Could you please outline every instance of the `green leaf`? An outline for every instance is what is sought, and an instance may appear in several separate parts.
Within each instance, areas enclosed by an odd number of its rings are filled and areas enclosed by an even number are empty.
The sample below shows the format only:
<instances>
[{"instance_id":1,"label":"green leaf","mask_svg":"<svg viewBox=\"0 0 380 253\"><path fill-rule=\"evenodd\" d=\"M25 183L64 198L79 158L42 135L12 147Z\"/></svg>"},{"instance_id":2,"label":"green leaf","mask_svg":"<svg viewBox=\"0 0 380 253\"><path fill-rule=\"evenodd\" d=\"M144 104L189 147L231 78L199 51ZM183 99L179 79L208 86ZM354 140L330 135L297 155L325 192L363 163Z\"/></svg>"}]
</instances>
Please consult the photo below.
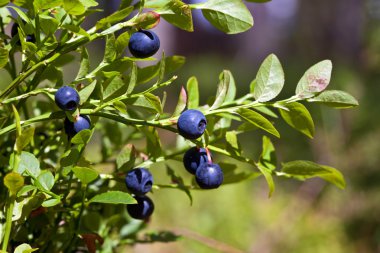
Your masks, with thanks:
<instances>
[{"instance_id":1,"label":"green leaf","mask_svg":"<svg viewBox=\"0 0 380 253\"><path fill-rule=\"evenodd\" d=\"M98 29L102 29L109 25L119 22L125 19L133 10L133 6L129 6L121 10L119 10L104 18L103 18L96 23L96 28Z\"/></svg>"},{"instance_id":2,"label":"green leaf","mask_svg":"<svg viewBox=\"0 0 380 253\"><path fill-rule=\"evenodd\" d=\"M53 174L49 171L42 171L40 175L37 178L38 181L41 186L46 190L51 190L55 183Z\"/></svg>"},{"instance_id":3,"label":"green leaf","mask_svg":"<svg viewBox=\"0 0 380 253\"><path fill-rule=\"evenodd\" d=\"M103 95L103 99L106 100L116 93L125 86L125 84L121 76L119 75L113 77L108 79L102 86L107 85L104 90Z\"/></svg>"},{"instance_id":4,"label":"green leaf","mask_svg":"<svg viewBox=\"0 0 380 253\"><path fill-rule=\"evenodd\" d=\"M243 32L249 29L253 26L253 19L251 14L247 8L241 0L209 0L202 4L196 5L194 8L201 9L204 16L211 24L220 30L228 34L234 34Z\"/></svg>"},{"instance_id":5,"label":"green leaf","mask_svg":"<svg viewBox=\"0 0 380 253\"><path fill-rule=\"evenodd\" d=\"M40 26L42 30L42 31L48 35L55 33L56 29L57 30L59 23L59 21L54 18L47 15L40 15L39 18Z\"/></svg>"},{"instance_id":6,"label":"green leaf","mask_svg":"<svg viewBox=\"0 0 380 253\"><path fill-rule=\"evenodd\" d=\"M86 76L88 73L90 68L89 57L87 49L84 47L82 47L81 50L81 58L80 67L78 73L76 77L76 79L80 79L86 77Z\"/></svg>"},{"instance_id":7,"label":"green leaf","mask_svg":"<svg viewBox=\"0 0 380 253\"><path fill-rule=\"evenodd\" d=\"M140 29L151 29L155 27L159 24L160 20L160 15L157 13L153 11L147 11L149 12L142 13L139 15L137 17L134 21L135 25Z\"/></svg>"},{"instance_id":8,"label":"green leaf","mask_svg":"<svg viewBox=\"0 0 380 253\"><path fill-rule=\"evenodd\" d=\"M17 137L16 142L16 150L19 154L32 140L34 135L35 128L34 127L30 127L22 131L21 135Z\"/></svg>"},{"instance_id":9,"label":"green leaf","mask_svg":"<svg viewBox=\"0 0 380 253\"><path fill-rule=\"evenodd\" d=\"M108 34L106 38L106 43L104 57L104 62L106 63L110 63L114 61L116 59L117 55L117 50L115 44L116 41L115 36L114 34Z\"/></svg>"},{"instance_id":10,"label":"green leaf","mask_svg":"<svg viewBox=\"0 0 380 253\"><path fill-rule=\"evenodd\" d=\"M296 102L291 102L293 103L281 103L281 106L279 109L281 115L285 122L295 129L299 131L304 134L310 138L313 138L315 129L314 128L314 123L312 118L309 112L305 106L300 103ZM281 107L285 107L289 110L286 110L282 108Z\"/></svg>"},{"instance_id":11,"label":"green leaf","mask_svg":"<svg viewBox=\"0 0 380 253\"><path fill-rule=\"evenodd\" d=\"M131 94L133 91L137 83L137 64L134 62L133 62L131 71L129 80L128 87L126 92L127 94Z\"/></svg>"},{"instance_id":12,"label":"green leaf","mask_svg":"<svg viewBox=\"0 0 380 253\"><path fill-rule=\"evenodd\" d=\"M71 14L72 15L83 15L86 10L85 6L82 4L80 0L63 0L63 6L67 13Z\"/></svg>"},{"instance_id":13,"label":"green leaf","mask_svg":"<svg viewBox=\"0 0 380 253\"><path fill-rule=\"evenodd\" d=\"M61 203L61 200L56 198L51 198L49 199L44 201L42 204L43 207L50 207L55 206Z\"/></svg>"},{"instance_id":14,"label":"green leaf","mask_svg":"<svg viewBox=\"0 0 380 253\"><path fill-rule=\"evenodd\" d=\"M143 132L146 137L146 148L148 155L148 157L152 158L156 158L161 157L163 152L161 142L156 128L152 127L145 127L147 128L142 128L141 131Z\"/></svg>"},{"instance_id":15,"label":"green leaf","mask_svg":"<svg viewBox=\"0 0 380 253\"><path fill-rule=\"evenodd\" d=\"M8 62L9 57L9 53L7 49L3 47L0 47L0 68L3 68Z\"/></svg>"},{"instance_id":16,"label":"green leaf","mask_svg":"<svg viewBox=\"0 0 380 253\"><path fill-rule=\"evenodd\" d=\"M309 102L314 102L321 103L328 106L341 109L349 108L354 107L359 105L358 101L351 95L349 93L339 90L325 90L316 96L307 100Z\"/></svg>"},{"instance_id":17,"label":"green leaf","mask_svg":"<svg viewBox=\"0 0 380 253\"><path fill-rule=\"evenodd\" d=\"M89 129L85 129L83 130L82 130L78 133L71 139L71 143L74 144L80 145L81 144L87 144L90 139L92 135L92 131Z\"/></svg>"},{"instance_id":18,"label":"green leaf","mask_svg":"<svg viewBox=\"0 0 380 253\"><path fill-rule=\"evenodd\" d=\"M182 2L183 1L177 0L171 0L171 1L161 8L154 10L159 14L168 22L181 29L191 32L193 31L193 26L191 9L189 5Z\"/></svg>"},{"instance_id":19,"label":"green leaf","mask_svg":"<svg viewBox=\"0 0 380 253\"><path fill-rule=\"evenodd\" d=\"M85 167L81 167L75 166L77 167L72 168L72 170L76 177L84 184L88 184L96 179L99 175L99 173L95 170L91 168Z\"/></svg>"},{"instance_id":20,"label":"green leaf","mask_svg":"<svg viewBox=\"0 0 380 253\"><path fill-rule=\"evenodd\" d=\"M117 54L117 55L121 55L123 53L125 49L128 45L130 37L129 32L125 32L118 36L115 42L115 47Z\"/></svg>"},{"instance_id":21,"label":"green leaf","mask_svg":"<svg viewBox=\"0 0 380 253\"><path fill-rule=\"evenodd\" d=\"M36 9L39 10L50 9L52 8L61 6L63 4L63 0L34 0L33 3Z\"/></svg>"},{"instance_id":22,"label":"green leaf","mask_svg":"<svg viewBox=\"0 0 380 253\"><path fill-rule=\"evenodd\" d=\"M256 82L254 86L253 97L259 102L266 102L271 100L277 96L281 91L284 85L285 80L284 77L284 73L280 61L274 54L270 54L264 61L260 67L256 77Z\"/></svg>"},{"instance_id":23,"label":"green leaf","mask_svg":"<svg viewBox=\"0 0 380 253\"><path fill-rule=\"evenodd\" d=\"M24 185L17 193L17 197L19 197L35 189L36 189L36 187L32 185Z\"/></svg>"},{"instance_id":24,"label":"green leaf","mask_svg":"<svg viewBox=\"0 0 380 253\"><path fill-rule=\"evenodd\" d=\"M115 101L112 103L114 108L123 114L127 114L127 107L125 103L121 101Z\"/></svg>"},{"instance_id":25,"label":"green leaf","mask_svg":"<svg viewBox=\"0 0 380 253\"><path fill-rule=\"evenodd\" d=\"M180 93L176 107L172 116L173 117L180 115L182 111L186 108L187 100L187 94L185 89L182 85Z\"/></svg>"},{"instance_id":26,"label":"green leaf","mask_svg":"<svg viewBox=\"0 0 380 253\"><path fill-rule=\"evenodd\" d=\"M15 119L16 127L16 129L17 137L21 136L22 133L21 122L19 114L15 106L12 103L12 107Z\"/></svg>"},{"instance_id":27,"label":"green leaf","mask_svg":"<svg viewBox=\"0 0 380 253\"><path fill-rule=\"evenodd\" d=\"M307 70L298 83L296 89L296 95L300 98L305 99L310 98L314 96L318 93L324 90L328 85L330 81L332 68L332 64L330 60L324 60L314 65Z\"/></svg>"},{"instance_id":28,"label":"green leaf","mask_svg":"<svg viewBox=\"0 0 380 253\"><path fill-rule=\"evenodd\" d=\"M116 161L117 169L121 171L127 171L133 168L135 164L136 156L136 151L135 147L131 144L129 144L125 146L118 155Z\"/></svg>"},{"instance_id":29,"label":"green leaf","mask_svg":"<svg viewBox=\"0 0 380 253\"><path fill-rule=\"evenodd\" d=\"M193 109L198 108L199 104L199 96L198 81L196 77L194 76L193 76L189 78L187 82L187 85L188 103L187 105L188 109Z\"/></svg>"},{"instance_id":30,"label":"green leaf","mask_svg":"<svg viewBox=\"0 0 380 253\"><path fill-rule=\"evenodd\" d=\"M227 131L225 137L227 146L226 147L227 150L231 153L235 155L241 156L241 146L238 140L237 136L237 132L235 131Z\"/></svg>"},{"instance_id":31,"label":"green leaf","mask_svg":"<svg viewBox=\"0 0 380 253\"><path fill-rule=\"evenodd\" d=\"M272 171L262 165L263 164L259 163L258 162L257 167L264 176L268 185L269 189L268 195L269 199L273 194L275 190L275 186L271 172Z\"/></svg>"},{"instance_id":32,"label":"green leaf","mask_svg":"<svg viewBox=\"0 0 380 253\"><path fill-rule=\"evenodd\" d=\"M241 171L239 171L237 164L233 164L221 162L222 163L218 163L220 166L224 174L223 185L229 184L233 184L252 179L256 178L261 175L261 173L255 172L249 173Z\"/></svg>"},{"instance_id":33,"label":"green leaf","mask_svg":"<svg viewBox=\"0 0 380 253\"><path fill-rule=\"evenodd\" d=\"M129 194L125 192L117 191L107 191L109 192L102 193L95 196L91 199L90 198L89 203L96 203L115 204L134 204L138 202Z\"/></svg>"},{"instance_id":34,"label":"green leaf","mask_svg":"<svg viewBox=\"0 0 380 253\"><path fill-rule=\"evenodd\" d=\"M215 98L215 100L213 104L210 108L210 110L212 110L217 108L223 104L225 100L229 89L231 75L228 70L224 70L219 76L219 82L216 95Z\"/></svg>"},{"instance_id":35,"label":"green leaf","mask_svg":"<svg viewBox=\"0 0 380 253\"><path fill-rule=\"evenodd\" d=\"M34 249L28 244L24 243L16 247L15 251L13 252L16 253L30 253L35 251L39 249L38 248L34 248Z\"/></svg>"},{"instance_id":36,"label":"green leaf","mask_svg":"<svg viewBox=\"0 0 380 253\"><path fill-rule=\"evenodd\" d=\"M328 166L316 164L316 163L310 161L296 160L298 161L293 161L282 164L282 172L289 176L302 180L315 177L319 177L335 185L340 189L344 189L346 185L344 178L341 172L334 168Z\"/></svg>"},{"instance_id":37,"label":"green leaf","mask_svg":"<svg viewBox=\"0 0 380 253\"><path fill-rule=\"evenodd\" d=\"M254 111L249 109L242 108L236 111L244 120L245 120L255 126L264 130L273 135L277 137L281 137L279 133L272 124L272 123L260 114Z\"/></svg>"},{"instance_id":38,"label":"green leaf","mask_svg":"<svg viewBox=\"0 0 380 253\"><path fill-rule=\"evenodd\" d=\"M0 7L2 7L8 4L9 2L9 0L0 0Z\"/></svg>"},{"instance_id":39,"label":"green leaf","mask_svg":"<svg viewBox=\"0 0 380 253\"><path fill-rule=\"evenodd\" d=\"M8 188L12 195L16 194L24 185L24 180L23 176L16 172L9 172L4 178L4 185Z\"/></svg>"},{"instance_id":40,"label":"green leaf","mask_svg":"<svg viewBox=\"0 0 380 253\"><path fill-rule=\"evenodd\" d=\"M145 92L144 97L158 113L162 114L163 112L163 111L160 99L159 97L154 95L151 93L146 93Z\"/></svg>"},{"instance_id":41,"label":"green leaf","mask_svg":"<svg viewBox=\"0 0 380 253\"><path fill-rule=\"evenodd\" d=\"M95 80L88 85L83 88L83 89L78 92L80 97L80 100L81 104L84 104L89 98L95 89L97 81Z\"/></svg>"},{"instance_id":42,"label":"green leaf","mask_svg":"<svg viewBox=\"0 0 380 253\"><path fill-rule=\"evenodd\" d=\"M96 6L99 4L94 0L80 0L85 7L87 8Z\"/></svg>"},{"instance_id":43,"label":"green leaf","mask_svg":"<svg viewBox=\"0 0 380 253\"><path fill-rule=\"evenodd\" d=\"M22 174L26 171L30 174L36 178L38 177L41 172L40 167L40 163L38 159L31 153L23 151L22 150L20 157L20 161L17 170L18 173Z\"/></svg>"},{"instance_id":44,"label":"green leaf","mask_svg":"<svg viewBox=\"0 0 380 253\"><path fill-rule=\"evenodd\" d=\"M259 159L259 163L266 168L272 171L273 170L276 168L277 164L277 159L274 146L269 138L265 136L263 136L262 145L262 152Z\"/></svg>"}]
</instances>

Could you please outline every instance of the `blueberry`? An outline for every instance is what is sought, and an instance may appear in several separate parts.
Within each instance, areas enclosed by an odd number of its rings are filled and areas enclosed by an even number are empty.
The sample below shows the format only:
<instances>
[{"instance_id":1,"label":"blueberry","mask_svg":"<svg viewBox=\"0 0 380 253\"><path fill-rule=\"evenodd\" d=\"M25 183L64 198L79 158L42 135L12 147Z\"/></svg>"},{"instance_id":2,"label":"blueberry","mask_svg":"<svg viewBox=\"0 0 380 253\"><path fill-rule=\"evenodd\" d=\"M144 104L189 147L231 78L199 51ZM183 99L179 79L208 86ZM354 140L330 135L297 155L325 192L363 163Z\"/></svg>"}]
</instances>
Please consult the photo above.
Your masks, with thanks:
<instances>
[{"instance_id":1,"label":"blueberry","mask_svg":"<svg viewBox=\"0 0 380 253\"><path fill-rule=\"evenodd\" d=\"M11 29L11 36L12 38L16 36L18 33L18 29L19 25L16 23L14 23ZM26 35L26 38L25 38L27 42L35 43L36 40L34 34L30 34ZM16 43L19 45L21 45L20 41L18 40Z\"/></svg>"},{"instance_id":2,"label":"blueberry","mask_svg":"<svg viewBox=\"0 0 380 253\"><path fill-rule=\"evenodd\" d=\"M204 132L206 128L207 124L206 118L205 117L202 112L201 112L197 110L191 109L183 112L180 116L177 123L177 127L180 135L187 139L196 139L200 137Z\"/></svg>"},{"instance_id":3,"label":"blueberry","mask_svg":"<svg viewBox=\"0 0 380 253\"><path fill-rule=\"evenodd\" d=\"M127 174L125 178L125 182L128 189L134 194L139 195L143 195L150 191L152 187L153 183L153 177L152 175L147 169L143 168L135 168L137 169L130 170Z\"/></svg>"},{"instance_id":4,"label":"blueberry","mask_svg":"<svg viewBox=\"0 0 380 253\"><path fill-rule=\"evenodd\" d=\"M137 204L128 204L127 206L127 210L130 216L135 219L139 219L144 220L146 219L153 213L154 209L154 205L151 199L146 196L135 196L135 198L137 202Z\"/></svg>"},{"instance_id":5,"label":"blueberry","mask_svg":"<svg viewBox=\"0 0 380 253\"><path fill-rule=\"evenodd\" d=\"M75 122L71 122L67 117L64 121L64 125L65 133L71 138L79 132L85 129L89 129L91 125L91 122L88 116L84 115L80 115Z\"/></svg>"},{"instance_id":6,"label":"blueberry","mask_svg":"<svg viewBox=\"0 0 380 253\"><path fill-rule=\"evenodd\" d=\"M206 189L212 189L217 188L222 184L223 180L223 173L219 165L214 163L208 164L210 163L205 163L201 165L197 168L196 175L196 181L201 188Z\"/></svg>"},{"instance_id":7,"label":"blueberry","mask_svg":"<svg viewBox=\"0 0 380 253\"><path fill-rule=\"evenodd\" d=\"M183 162L186 169L186 170L192 174L195 174L198 167L203 164L208 162L208 159L206 149L203 148L193 147L186 151L186 152L183 157Z\"/></svg>"},{"instance_id":8,"label":"blueberry","mask_svg":"<svg viewBox=\"0 0 380 253\"><path fill-rule=\"evenodd\" d=\"M158 37L153 31L145 30L141 30L139 31L134 33L130 38L128 46L131 53L134 57L139 58L146 58L151 56L155 54L158 50L160 46L160 41Z\"/></svg>"},{"instance_id":9,"label":"blueberry","mask_svg":"<svg viewBox=\"0 0 380 253\"><path fill-rule=\"evenodd\" d=\"M78 92L73 88L69 86L64 86L60 88L59 88L55 95L55 101L58 107L63 110L66 111L72 111L76 110L80 102L80 98Z\"/></svg>"}]
</instances>

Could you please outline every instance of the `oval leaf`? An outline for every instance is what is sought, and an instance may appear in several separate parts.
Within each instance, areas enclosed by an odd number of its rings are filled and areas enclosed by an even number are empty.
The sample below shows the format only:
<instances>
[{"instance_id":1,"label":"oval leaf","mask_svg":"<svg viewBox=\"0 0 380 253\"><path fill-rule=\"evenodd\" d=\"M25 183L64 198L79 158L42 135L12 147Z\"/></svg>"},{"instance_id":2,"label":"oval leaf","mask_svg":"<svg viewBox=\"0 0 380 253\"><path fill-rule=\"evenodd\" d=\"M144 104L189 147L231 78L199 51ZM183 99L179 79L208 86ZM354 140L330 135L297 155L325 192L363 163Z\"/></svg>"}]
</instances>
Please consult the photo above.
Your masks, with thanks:
<instances>
[{"instance_id":1,"label":"oval leaf","mask_svg":"<svg viewBox=\"0 0 380 253\"><path fill-rule=\"evenodd\" d=\"M247 8L241 0L210 0L202 4L194 6L196 9L201 9L204 17L214 26L220 30L228 34L234 34L243 32L249 29L253 26L253 18L251 14Z\"/></svg>"},{"instance_id":2,"label":"oval leaf","mask_svg":"<svg viewBox=\"0 0 380 253\"><path fill-rule=\"evenodd\" d=\"M309 161L298 160L282 164L282 172L286 173L286 175L294 177L298 179L305 179L315 177L319 177L335 185L339 188L344 189L346 185L344 178L341 172L334 168L328 166L316 164L316 163Z\"/></svg>"},{"instance_id":3,"label":"oval leaf","mask_svg":"<svg viewBox=\"0 0 380 253\"><path fill-rule=\"evenodd\" d=\"M77 178L84 184L87 184L93 181L98 177L99 173L95 170L90 168L84 167L74 167L72 170Z\"/></svg>"},{"instance_id":4,"label":"oval leaf","mask_svg":"<svg viewBox=\"0 0 380 253\"><path fill-rule=\"evenodd\" d=\"M90 203L96 203L117 204L134 204L138 202L129 194L125 192L117 191L107 191L109 192L102 193L93 197L89 202Z\"/></svg>"},{"instance_id":5,"label":"oval leaf","mask_svg":"<svg viewBox=\"0 0 380 253\"><path fill-rule=\"evenodd\" d=\"M254 111L249 109L242 108L238 110L237 109L237 113L245 120L255 126L264 130L277 137L281 137L279 133L275 128L272 123L260 114Z\"/></svg>"},{"instance_id":6,"label":"oval leaf","mask_svg":"<svg viewBox=\"0 0 380 253\"><path fill-rule=\"evenodd\" d=\"M296 89L296 95L301 98L310 98L314 96L318 93L322 91L327 87L329 83L331 78L332 64L330 60L324 60L314 65L307 70L298 83Z\"/></svg>"},{"instance_id":7,"label":"oval leaf","mask_svg":"<svg viewBox=\"0 0 380 253\"><path fill-rule=\"evenodd\" d=\"M359 105L358 101L351 95L348 93L343 91L337 90L327 90L310 99L308 99L308 102L317 102L331 107L343 109L348 108L354 107Z\"/></svg>"},{"instance_id":8,"label":"oval leaf","mask_svg":"<svg viewBox=\"0 0 380 253\"><path fill-rule=\"evenodd\" d=\"M24 179L19 173L15 172L9 172L4 178L4 185L8 188L11 193L11 194L15 194L23 187L24 183Z\"/></svg>"},{"instance_id":9,"label":"oval leaf","mask_svg":"<svg viewBox=\"0 0 380 253\"><path fill-rule=\"evenodd\" d=\"M256 100L260 102L266 102L271 100L277 96L281 91L284 85L285 80L282 66L278 58L274 54L270 54L264 61L260 67L255 80L256 80L254 87L253 95Z\"/></svg>"},{"instance_id":10,"label":"oval leaf","mask_svg":"<svg viewBox=\"0 0 380 253\"><path fill-rule=\"evenodd\" d=\"M295 129L299 131L307 136L311 138L313 138L314 134L314 123L312 117L309 112L305 106L299 103L295 102L291 103L283 104L282 103L279 109L281 115L285 122Z\"/></svg>"}]
</instances>

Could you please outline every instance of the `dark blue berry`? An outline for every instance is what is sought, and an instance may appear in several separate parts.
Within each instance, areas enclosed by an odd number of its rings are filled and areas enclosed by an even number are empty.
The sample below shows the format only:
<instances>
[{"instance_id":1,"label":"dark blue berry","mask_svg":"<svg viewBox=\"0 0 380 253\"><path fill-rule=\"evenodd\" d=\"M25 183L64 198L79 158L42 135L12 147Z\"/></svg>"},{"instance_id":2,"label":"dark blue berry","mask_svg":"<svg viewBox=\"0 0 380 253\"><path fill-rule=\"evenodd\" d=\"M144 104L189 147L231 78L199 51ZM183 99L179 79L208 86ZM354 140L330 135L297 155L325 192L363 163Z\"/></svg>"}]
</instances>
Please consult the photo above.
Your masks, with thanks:
<instances>
[{"instance_id":1,"label":"dark blue berry","mask_svg":"<svg viewBox=\"0 0 380 253\"><path fill-rule=\"evenodd\" d=\"M153 213L154 209L154 205L151 199L146 196L135 196L135 198L137 202L137 204L128 204L127 206L127 210L130 216L135 219L139 219L144 220L146 219Z\"/></svg>"},{"instance_id":2,"label":"dark blue berry","mask_svg":"<svg viewBox=\"0 0 380 253\"><path fill-rule=\"evenodd\" d=\"M203 148L193 147L186 151L186 152L183 157L183 162L186 169L186 170L192 174L195 174L198 167L204 163L208 163L208 159L206 149Z\"/></svg>"},{"instance_id":3,"label":"dark blue berry","mask_svg":"<svg viewBox=\"0 0 380 253\"><path fill-rule=\"evenodd\" d=\"M206 118L205 117L203 113L197 110L191 109L183 112L180 116L177 123L177 127L180 135L187 139L196 139L200 137L204 132L206 128L207 124Z\"/></svg>"},{"instance_id":4,"label":"dark blue berry","mask_svg":"<svg viewBox=\"0 0 380 253\"><path fill-rule=\"evenodd\" d=\"M152 187L153 183L153 177L151 173L146 169L144 168L137 168L128 172L125 178L125 182L128 189L134 194L139 195L143 195L150 191Z\"/></svg>"},{"instance_id":5,"label":"dark blue berry","mask_svg":"<svg viewBox=\"0 0 380 253\"><path fill-rule=\"evenodd\" d=\"M160 41L158 37L153 31L145 30L141 30L139 31L134 33L130 38L128 46L131 53L134 57L139 58L146 58L151 56L155 54L158 50L160 46Z\"/></svg>"},{"instance_id":6,"label":"dark blue berry","mask_svg":"<svg viewBox=\"0 0 380 253\"><path fill-rule=\"evenodd\" d=\"M18 29L19 25L16 23L14 23L11 29L11 36L12 38L16 36L18 33ZM26 38L25 38L27 42L35 43L36 40L34 34L30 34L26 35ZM19 45L21 45L20 41L19 39L16 43Z\"/></svg>"},{"instance_id":7,"label":"dark blue berry","mask_svg":"<svg viewBox=\"0 0 380 253\"><path fill-rule=\"evenodd\" d=\"M89 129L91 125L91 123L89 117L85 115L80 115L75 122L71 122L67 117L64 121L64 125L65 133L71 138L77 134L79 132L85 129Z\"/></svg>"},{"instance_id":8,"label":"dark blue berry","mask_svg":"<svg viewBox=\"0 0 380 253\"><path fill-rule=\"evenodd\" d=\"M60 88L59 88L55 95L55 101L58 107L63 110L66 111L72 111L76 110L80 102L80 98L78 92L73 88L69 86L64 86Z\"/></svg>"},{"instance_id":9,"label":"dark blue berry","mask_svg":"<svg viewBox=\"0 0 380 253\"><path fill-rule=\"evenodd\" d=\"M205 163L201 165L197 168L196 175L196 181L201 188L206 189L212 189L217 188L222 184L223 180L223 173L219 165L214 163L208 164L210 163Z\"/></svg>"}]
</instances>

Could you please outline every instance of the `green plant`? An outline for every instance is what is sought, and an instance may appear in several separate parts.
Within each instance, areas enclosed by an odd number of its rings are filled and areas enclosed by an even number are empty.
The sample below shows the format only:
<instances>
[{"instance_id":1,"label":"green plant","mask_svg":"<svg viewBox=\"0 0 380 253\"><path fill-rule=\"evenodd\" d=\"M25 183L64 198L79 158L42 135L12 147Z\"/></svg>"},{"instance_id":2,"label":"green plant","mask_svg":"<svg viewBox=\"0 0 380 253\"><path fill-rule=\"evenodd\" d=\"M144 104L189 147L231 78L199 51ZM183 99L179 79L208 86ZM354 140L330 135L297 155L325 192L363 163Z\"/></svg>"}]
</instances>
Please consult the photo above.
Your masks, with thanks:
<instances>
[{"instance_id":1,"label":"green plant","mask_svg":"<svg viewBox=\"0 0 380 253\"><path fill-rule=\"evenodd\" d=\"M119 245L135 243L144 223L131 222L125 206L137 202L128 192L124 184L125 173L136 167L146 167L173 159L179 161L191 145L206 148L216 154L227 156L251 165L253 170L249 173L240 173L233 163L224 166L224 184L235 183L263 175L268 183L270 197L274 190L273 177L304 179L319 177L341 188L346 187L342 173L331 167L301 160L283 163L279 170L274 147L269 137L263 136L263 151L256 161L243 156L238 136L248 131L258 130L277 138L281 137L273 123L279 115L292 127L309 137L314 137L314 124L310 114L301 102L320 103L337 108L348 108L358 105L357 101L344 91L325 90L330 81L332 63L327 60L318 63L307 70L298 83L294 96L283 100L273 101L283 88L285 80L281 64L275 55L268 56L261 65L245 96L236 99L236 86L232 73L225 69L220 75L216 96L205 105L200 106L197 77L191 77L181 91L174 112L165 111L166 94L159 98L158 92L175 82L174 72L184 64L184 57L163 55L158 63L141 69L137 64L141 59L124 56L130 36L140 29L150 29L158 23L159 15L173 25L188 31L193 31L191 10L200 9L207 20L217 28L228 34L243 32L252 27L254 19L241 0L210 0L200 4L188 5L179 0L147 1L122 1L116 12L100 20L90 29L85 30L80 26L91 14L99 11L95 0L15 0L13 6L2 0L1 25L0 67L8 72L11 82L0 91L0 140L3 184L0 195L6 200L0 204L5 221L1 228L2 252L27 252L39 248L39 252L69 252L85 244L90 252L110 252ZM185 145L170 149L162 147L157 129L163 129L175 135L179 132L175 126L180 115L186 109L201 110L207 119L207 128L201 139L188 140ZM64 85L78 88L81 105L73 112L59 110L53 103L58 88ZM185 182L168 166L168 176L173 180L171 184L155 183L154 192L166 188L182 190L191 198L191 191L199 189L194 182ZM83 154L94 134L101 136L101 156L99 164L111 165L110 171L88 161ZM104 57L94 69L90 68L90 56L87 47L89 43L105 38ZM62 122L73 123L77 117L91 117L91 128L75 131L75 135L67 137ZM62 66L75 63L75 55L80 55L79 72L69 84L64 83ZM14 21L18 21L18 39L11 39L3 30ZM26 40L26 35L34 34L35 42ZM21 59L16 59L19 47L18 40L21 44ZM17 18L12 20L9 10L17 12ZM146 143L141 147L134 145L142 140ZM142 216L153 210L153 204ZM45 211L33 216L42 207ZM21 62L19 70L15 60ZM112 231L116 236L108 236ZM143 12L148 8L154 11ZM146 57L145 61L155 60Z\"/></svg>"}]
</instances>

